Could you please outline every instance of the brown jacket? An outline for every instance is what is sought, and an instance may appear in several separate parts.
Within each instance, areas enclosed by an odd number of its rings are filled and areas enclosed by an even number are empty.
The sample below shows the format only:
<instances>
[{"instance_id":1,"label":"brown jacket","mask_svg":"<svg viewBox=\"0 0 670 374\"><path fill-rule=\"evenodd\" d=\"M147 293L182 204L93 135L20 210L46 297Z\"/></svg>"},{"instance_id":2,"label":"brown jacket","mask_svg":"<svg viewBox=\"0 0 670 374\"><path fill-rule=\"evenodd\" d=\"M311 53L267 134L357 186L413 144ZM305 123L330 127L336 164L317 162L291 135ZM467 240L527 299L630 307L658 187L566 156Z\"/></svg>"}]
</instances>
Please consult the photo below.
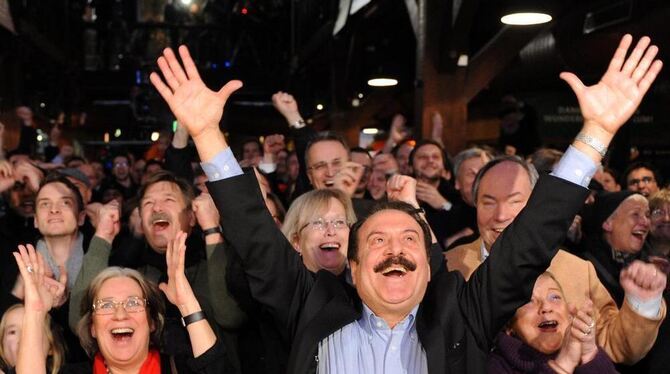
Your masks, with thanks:
<instances>
[{"instance_id":1,"label":"brown jacket","mask_svg":"<svg viewBox=\"0 0 670 374\"><path fill-rule=\"evenodd\" d=\"M626 301L620 311L608 292L599 280L592 264L565 251L559 250L547 270L553 274L563 290L566 301L579 307L585 300L587 293L593 302L597 320L597 341L614 362L618 363L631 364L637 362L646 355L653 345L657 336L659 327L665 316L666 310L665 301L662 305L661 314L658 320L648 319L634 312ZM448 271L459 271L467 281L478 266L482 263L481 252L482 239L479 238L473 242L459 246L445 253Z\"/></svg>"}]
</instances>

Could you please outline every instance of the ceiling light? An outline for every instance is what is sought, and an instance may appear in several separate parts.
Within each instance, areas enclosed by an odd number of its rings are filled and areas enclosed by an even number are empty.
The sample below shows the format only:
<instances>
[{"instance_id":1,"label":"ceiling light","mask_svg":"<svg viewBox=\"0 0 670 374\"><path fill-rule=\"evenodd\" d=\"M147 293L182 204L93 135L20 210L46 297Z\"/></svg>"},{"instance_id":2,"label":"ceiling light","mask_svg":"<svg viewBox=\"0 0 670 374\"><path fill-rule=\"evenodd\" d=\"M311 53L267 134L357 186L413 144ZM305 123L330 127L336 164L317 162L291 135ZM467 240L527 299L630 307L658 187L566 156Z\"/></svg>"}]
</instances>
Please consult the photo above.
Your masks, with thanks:
<instances>
[{"instance_id":1,"label":"ceiling light","mask_svg":"<svg viewBox=\"0 0 670 374\"><path fill-rule=\"evenodd\" d=\"M505 15L500 19L502 23L509 25L534 25L546 23L552 21L552 16L546 13L532 12L522 12L518 13L513 13Z\"/></svg>"},{"instance_id":2,"label":"ceiling light","mask_svg":"<svg viewBox=\"0 0 670 374\"><path fill-rule=\"evenodd\" d=\"M160 135L159 132L152 132L150 137L151 141L155 141L154 142L158 140Z\"/></svg>"},{"instance_id":3,"label":"ceiling light","mask_svg":"<svg viewBox=\"0 0 670 374\"><path fill-rule=\"evenodd\" d=\"M371 135L375 135L379 133L379 130L376 128L364 128L362 131L363 134Z\"/></svg>"},{"instance_id":4,"label":"ceiling light","mask_svg":"<svg viewBox=\"0 0 670 374\"><path fill-rule=\"evenodd\" d=\"M323 105L319 103L319 104L316 105L316 109L320 111L324 109L324 106Z\"/></svg>"},{"instance_id":5,"label":"ceiling light","mask_svg":"<svg viewBox=\"0 0 670 374\"><path fill-rule=\"evenodd\" d=\"M192 2L192 0L180 0L181 4L184 5L190 5Z\"/></svg>"},{"instance_id":6,"label":"ceiling light","mask_svg":"<svg viewBox=\"0 0 670 374\"><path fill-rule=\"evenodd\" d=\"M378 77L380 78L375 78L368 80L367 84L370 86L375 87L385 87L394 86L398 84L398 80L393 78L383 77Z\"/></svg>"}]
</instances>

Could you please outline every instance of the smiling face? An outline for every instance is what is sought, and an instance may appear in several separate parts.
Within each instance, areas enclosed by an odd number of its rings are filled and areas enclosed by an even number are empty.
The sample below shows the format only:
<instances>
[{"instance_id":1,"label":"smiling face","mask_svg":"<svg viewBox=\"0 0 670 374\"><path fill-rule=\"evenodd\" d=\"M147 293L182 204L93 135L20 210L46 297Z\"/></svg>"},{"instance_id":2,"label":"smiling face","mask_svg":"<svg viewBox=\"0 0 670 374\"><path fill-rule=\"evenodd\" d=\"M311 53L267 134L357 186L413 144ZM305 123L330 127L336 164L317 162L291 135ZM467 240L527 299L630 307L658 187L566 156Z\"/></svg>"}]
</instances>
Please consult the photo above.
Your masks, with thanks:
<instances>
[{"instance_id":1,"label":"smiling face","mask_svg":"<svg viewBox=\"0 0 670 374\"><path fill-rule=\"evenodd\" d=\"M146 188L140 202L140 212L144 234L151 248L160 253L165 253L168 241L174 239L176 235L180 230L189 233L195 224L195 217L191 209L188 208L183 194L177 184L167 181L161 181L153 184Z\"/></svg>"},{"instance_id":2,"label":"smiling face","mask_svg":"<svg viewBox=\"0 0 670 374\"><path fill-rule=\"evenodd\" d=\"M94 310L92 318L91 331L92 337L96 339L99 350L109 366L122 367L134 367L141 364L147 356L150 342L150 333L153 329L149 322L147 311L127 312L122 305L117 305L112 314L100 314ZM95 297L95 301L102 300L125 301L130 297L145 297L139 284L133 279L126 277L115 277L104 281Z\"/></svg>"},{"instance_id":3,"label":"smiling face","mask_svg":"<svg viewBox=\"0 0 670 374\"><path fill-rule=\"evenodd\" d=\"M403 319L423 299L430 277L428 259L422 230L418 223L407 213L397 210L386 209L375 213L366 220L357 232L357 259L350 261L352 279L359 295L364 303L378 316L395 316L396 323ZM394 324L387 320L390 326Z\"/></svg>"},{"instance_id":4,"label":"smiling face","mask_svg":"<svg viewBox=\"0 0 670 374\"><path fill-rule=\"evenodd\" d=\"M650 213L647 199L643 195L636 194L630 196L623 201L606 221L602 225L605 241L613 248L619 251L631 253L636 253L641 250L650 229Z\"/></svg>"},{"instance_id":5,"label":"smiling face","mask_svg":"<svg viewBox=\"0 0 670 374\"><path fill-rule=\"evenodd\" d=\"M659 240L663 242L670 242L670 202L666 202L661 203L651 211L651 234L653 238Z\"/></svg>"},{"instance_id":6,"label":"smiling face","mask_svg":"<svg viewBox=\"0 0 670 374\"><path fill-rule=\"evenodd\" d=\"M490 250L492 245L502 232L514 219L525 206L532 191L528 173L521 165L510 161L504 161L490 168L481 179L477 193L477 198L476 202L478 227L486 248Z\"/></svg>"},{"instance_id":7,"label":"smiling face","mask_svg":"<svg viewBox=\"0 0 670 374\"><path fill-rule=\"evenodd\" d=\"M439 180L442 176L444 168L442 152L440 148L433 144L425 144L414 151L414 156L412 162L412 168L415 176L418 180L429 181Z\"/></svg>"},{"instance_id":8,"label":"smiling face","mask_svg":"<svg viewBox=\"0 0 670 374\"><path fill-rule=\"evenodd\" d=\"M552 354L560 349L565 331L569 324L569 314L567 304L564 299L562 291L554 279L547 274L543 274L537 279L533 291L531 301L516 310L515 315L512 320L511 327L508 333L512 333L525 343L536 350L545 354Z\"/></svg>"},{"instance_id":9,"label":"smiling face","mask_svg":"<svg viewBox=\"0 0 670 374\"><path fill-rule=\"evenodd\" d=\"M58 182L55 182L44 185L40 190L36 198L36 203L35 226L44 237L52 237L67 236L75 234L85 218L84 213L78 211L77 200L73 191L68 188L65 184Z\"/></svg>"},{"instance_id":10,"label":"smiling face","mask_svg":"<svg viewBox=\"0 0 670 374\"><path fill-rule=\"evenodd\" d=\"M307 174L310 182L315 189L330 188L333 186L334 177L344 164L349 160L349 156L347 150L340 142L333 140L324 140L313 144L306 150Z\"/></svg>"},{"instance_id":11,"label":"smiling face","mask_svg":"<svg viewBox=\"0 0 670 374\"><path fill-rule=\"evenodd\" d=\"M317 212L301 226L296 236L292 241L294 248L301 254L305 267L312 272L316 272L322 269L327 270L335 274L340 274L345 268L349 234L349 230L345 208L336 198L330 198L327 208Z\"/></svg>"}]
</instances>

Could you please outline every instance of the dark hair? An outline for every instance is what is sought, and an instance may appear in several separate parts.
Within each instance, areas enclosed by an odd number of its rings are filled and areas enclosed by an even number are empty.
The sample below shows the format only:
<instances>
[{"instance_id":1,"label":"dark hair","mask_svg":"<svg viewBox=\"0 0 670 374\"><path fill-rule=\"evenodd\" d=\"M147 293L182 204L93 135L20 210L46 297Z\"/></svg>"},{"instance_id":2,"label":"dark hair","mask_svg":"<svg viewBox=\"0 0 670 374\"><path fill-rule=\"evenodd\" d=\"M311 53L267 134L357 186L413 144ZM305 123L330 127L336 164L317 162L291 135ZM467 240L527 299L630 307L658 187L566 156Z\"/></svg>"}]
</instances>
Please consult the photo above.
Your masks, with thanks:
<instances>
[{"instance_id":1,"label":"dark hair","mask_svg":"<svg viewBox=\"0 0 670 374\"><path fill-rule=\"evenodd\" d=\"M350 154L353 153L360 153L364 154L371 160L372 160L372 156L370 155L369 151L361 147L359 147L358 146L350 149Z\"/></svg>"},{"instance_id":2,"label":"dark hair","mask_svg":"<svg viewBox=\"0 0 670 374\"><path fill-rule=\"evenodd\" d=\"M320 132L315 135L308 140L305 150L305 160L308 164L308 159L309 149L314 145L320 142L329 141L334 141L340 143L345 149L349 154L349 147L347 143L343 137L337 133L330 131L323 131L325 132Z\"/></svg>"},{"instance_id":3,"label":"dark hair","mask_svg":"<svg viewBox=\"0 0 670 374\"><path fill-rule=\"evenodd\" d=\"M497 165L507 161L515 163L519 165L527 172L529 177L531 190L533 189L539 177L538 173L534 166L526 162L518 156L508 155L502 155L490 161L481 168L477 174L473 183L472 190L472 198L474 203L477 204L477 195L481 181L487 172Z\"/></svg>"},{"instance_id":4,"label":"dark hair","mask_svg":"<svg viewBox=\"0 0 670 374\"><path fill-rule=\"evenodd\" d=\"M78 207L77 213L83 212L85 207L82 196L78 188L64 175L58 172L50 172L41 183L39 188L36 194L36 199L40 192L46 185L56 183L61 183L65 185L73 194Z\"/></svg>"},{"instance_id":5,"label":"dark hair","mask_svg":"<svg viewBox=\"0 0 670 374\"><path fill-rule=\"evenodd\" d=\"M430 251L432 240L431 231L430 227L420 214L421 210L417 209L411 205L407 203L399 201L385 201L377 204L373 207L368 215L355 223L350 229L347 258L350 261L358 262L358 232L365 222L376 213L386 210L396 210L405 213L415 220L421 228L424 238L424 243L428 257L430 255Z\"/></svg>"},{"instance_id":6,"label":"dark hair","mask_svg":"<svg viewBox=\"0 0 670 374\"><path fill-rule=\"evenodd\" d=\"M539 173L550 174L553 170L554 165L560 160L564 153L556 149L548 148L540 148L533 153L530 157L530 161Z\"/></svg>"},{"instance_id":7,"label":"dark hair","mask_svg":"<svg viewBox=\"0 0 670 374\"><path fill-rule=\"evenodd\" d=\"M147 161L146 161L143 172L144 171L145 173L147 171L149 166L154 165L158 165L162 170L164 167L163 162L159 160L155 159L151 159Z\"/></svg>"},{"instance_id":8,"label":"dark hair","mask_svg":"<svg viewBox=\"0 0 670 374\"><path fill-rule=\"evenodd\" d=\"M423 139L419 141L418 141L410 153L409 158L409 165L413 165L413 160L417 150L424 146L429 145L433 145L439 148L442 155L443 161L447 159L443 146L438 142L431 139ZM445 168L447 167L445 164Z\"/></svg>"},{"instance_id":9,"label":"dark hair","mask_svg":"<svg viewBox=\"0 0 670 374\"><path fill-rule=\"evenodd\" d=\"M153 185L160 182L169 182L177 185L183 196L186 204L186 208L190 210L192 201L194 199L195 195L192 184L183 179L178 177L170 171L165 170L161 170L149 175L138 191L137 197L141 203L141 201L148 188ZM142 205L140 202L140 210Z\"/></svg>"},{"instance_id":10,"label":"dark hair","mask_svg":"<svg viewBox=\"0 0 670 374\"><path fill-rule=\"evenodd\" d=\"M624 172L622 178L621 182L622 188L628 189L628 185L627 181L629 174L636 170L643 168L651 171L658 186L660 187L663 185L662 181L662 177L659 170L655 166L649 162L643 161L638 161L629 165Z\"/></svg>"},{"instance_id":11,"label":"dark hair","mask_svg":"<svg viewBox=\"0 0 670 374\"><path fill-rule=\"evenodd\" d=\"M390 152L394 157L397 157L397 154L400 149L403 145L407 145L411 147L412 148L414 148L413 142L414 143L416 142L412 139L405 139L393 147Z\"/></svg>"}]
</instances>

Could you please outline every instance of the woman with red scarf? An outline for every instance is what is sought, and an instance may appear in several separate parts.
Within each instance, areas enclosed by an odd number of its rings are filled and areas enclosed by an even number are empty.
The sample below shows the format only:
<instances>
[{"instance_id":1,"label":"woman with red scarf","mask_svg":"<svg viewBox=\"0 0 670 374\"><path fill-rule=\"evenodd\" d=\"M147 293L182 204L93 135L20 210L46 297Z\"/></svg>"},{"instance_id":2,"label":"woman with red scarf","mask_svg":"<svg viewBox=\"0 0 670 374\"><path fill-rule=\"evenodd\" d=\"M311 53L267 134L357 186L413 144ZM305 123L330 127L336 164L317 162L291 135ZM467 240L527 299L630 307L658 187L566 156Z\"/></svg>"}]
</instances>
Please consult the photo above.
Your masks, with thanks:
<instances>
[{"instance_id":1,"label":"woman with red scarf","mask_svg":"<svg viewBox=\"0 0 670 374\"><path fill-rule=\"evenodd\" d=\"M61 373L91 373L95 374L124 373L156 374L173 372L170 357L161 355L158 346L162 328L164 307L161 300L160 291L135 270L111 266L98 274L89 286L82 304L86 312L79 324L78 331L82 346L94 359L93 365L87 363L68 365L62 368ZM169 243L166 255L169 281L159 286L170 302L179 308L190 337L194 358L190 364L193 373L222 373L224 369L223 348L203 314L199 304L184 274L185 242L186 234L181 232ZM64 287L54 287L52 283L45 283L45 261L31 246L20 246L15 256L25 285L25 299L24 328L21 335L16 369L17 373L45 373L46 364L41 353L44 320L53 303L64 291Z\"/></svg>"}]
</instances>

